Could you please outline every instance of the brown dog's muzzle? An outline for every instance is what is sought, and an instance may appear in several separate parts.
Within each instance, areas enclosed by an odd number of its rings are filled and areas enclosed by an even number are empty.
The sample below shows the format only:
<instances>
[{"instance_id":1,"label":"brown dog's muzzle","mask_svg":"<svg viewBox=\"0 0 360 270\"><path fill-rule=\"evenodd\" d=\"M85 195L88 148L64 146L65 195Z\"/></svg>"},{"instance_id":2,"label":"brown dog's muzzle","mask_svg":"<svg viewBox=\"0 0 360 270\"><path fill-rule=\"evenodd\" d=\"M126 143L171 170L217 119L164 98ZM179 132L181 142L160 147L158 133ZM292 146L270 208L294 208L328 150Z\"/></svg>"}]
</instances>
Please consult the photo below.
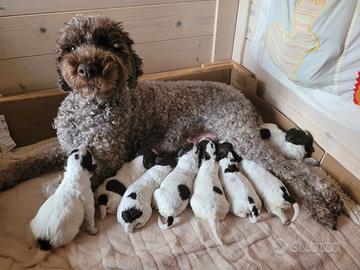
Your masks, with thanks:
<instances>
[{"instance_id":1,"label":"brown dog's muzzle","mask_svg":"<svg viewBox=\"0 0 360 270\"><path fill-rule=\"evenodd\" d=\"M129 65L122 59L111 52L96 48L92 46L87 45L85 46L79 47L70 53L67 54L62 58L60 63L62 75L71 88L85 96L91 95L94 96L107 96L116 88L124 86L129 76Z\"/></svg>"}]
</instances>

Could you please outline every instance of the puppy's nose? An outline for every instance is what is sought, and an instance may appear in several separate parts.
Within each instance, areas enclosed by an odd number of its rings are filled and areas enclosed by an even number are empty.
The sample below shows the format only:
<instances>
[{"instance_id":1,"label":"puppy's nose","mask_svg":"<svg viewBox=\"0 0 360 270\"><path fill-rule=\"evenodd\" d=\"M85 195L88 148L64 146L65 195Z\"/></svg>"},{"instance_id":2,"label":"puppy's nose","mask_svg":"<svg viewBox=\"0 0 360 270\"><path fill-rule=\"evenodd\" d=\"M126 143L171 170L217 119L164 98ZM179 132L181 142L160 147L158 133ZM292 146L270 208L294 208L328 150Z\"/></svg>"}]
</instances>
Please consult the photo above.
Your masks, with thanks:
<instances>
[{"instance_id":1,"label":"puppy's nose","mask_svg":"<svg viewBox=\"0 0 360 270\"><path fill-rule=\"evenodd\" d=\"M97 70L95 66L86 64L80 64L77 69L78 75L79 75L85 78L89 79L95 76L97 72Z\"/></svg>"}]
</instances>

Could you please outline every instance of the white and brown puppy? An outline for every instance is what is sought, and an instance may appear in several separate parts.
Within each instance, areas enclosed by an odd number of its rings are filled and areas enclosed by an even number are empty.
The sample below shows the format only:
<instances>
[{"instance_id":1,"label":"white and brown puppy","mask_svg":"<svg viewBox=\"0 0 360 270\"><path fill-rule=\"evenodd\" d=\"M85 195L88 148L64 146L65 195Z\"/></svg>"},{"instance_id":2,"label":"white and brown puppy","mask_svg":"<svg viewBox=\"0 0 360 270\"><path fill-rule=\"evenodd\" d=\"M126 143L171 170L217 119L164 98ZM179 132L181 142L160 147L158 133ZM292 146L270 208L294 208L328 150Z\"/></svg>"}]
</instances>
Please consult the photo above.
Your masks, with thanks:
<instances>
[{"instance_id":1,"label":"white and brown puppy","mask_svg":"<svg viewBox=\"0 0 360 270\"><path fill-rule=\"evenodd\" d=\"M296 220L300 212L298 203L294 199L280 180L270 172L255 162L253 161L244 159L240 162L241 168L245 173L247 177L251 182L255 188L255 189L262 200L264 205L268 212L273 214L279 217L284 225L288 225ZM284 210L292 206L294 210L293 216L290 222Z\"/></svg>"},{"instance_id":2,"label":"white and brown puppy","mask_svg":"<svg viewBox=\"0 0 360 270\"><path fill-rule=\"evenodd\" d=\"M152 197L154 192L165 178L175 166L175 156L169 155L158 157L156 159L155 165L148 170L138 179L128 187L121 200L117 210L117 220L123 227L126 232L133 232L133 230L144 226L150 218L152 213Z\"/></svg>"},{"instance_id":3,"label":"white and brown puppy","mask_svg":"<svg viewBox=\"0 0 360 270\"><path fill-rule=\"evenodd\" d=\"M311 157L314 151L313 144L313 138L310 133L299 128L295 128L289 129L286 133L279 129L277 125L272 123L264 123L261 127L260 131L261 139L269 141L271 147L282 154L286 157L290 159L295 159L299 161L303 161L312 165L319 166L319 161Z\"/></svg>"},{"instance_id":4,"label":"white and brown puppy","mask_svg":"<svg viewBox=\"0 0 360 270\"><path fill-rule=\"evenodd\" d=\"M226 142L220 142L218 145L218 149L217 160L219 160L220 170L219 174L225 191L226 196L230 204L230 212L239 217L245 217L248 215L251 222L256 224L257 218L261 211L262 203L254 188L247 178L241 173L238 167L238 163L243 159L234 151L232 143Z\"/></svg>"},{"instance_id":5,"label":"white and brown puppy","mask_svg":"<svg viewBox=\"0 0 360 270\"><path fill-rule=\"evenodd\" d=\"M155 207L157 208L161 216L163 216L166 220L166 224L162 223L160 215L157 222L162 229L166 229L170 227L174 224L174 218L183 212L187 206L189 202L194 180L198 170L199 160L199 150L197 145L193 143L185 144L178 152L177 157L177 164L173 171L164 179L159 188L155 190L153 198Z\"/></svg>"},{"instance_id":6,"label":"white and brown puppy","mask_svg":"<svg viewBox=\"0 0 360 270\"><path fill-rule=\"evenodd\" d=\"M201 164L194 182L193 193L190 202L191 207L196 217L198 217L207 220L216 239L220 244L222 242L218 232L218 222L225 218L225 217L229 211L229 203L226 199L218 174L219 170L219 165L216 160L216 145L211 141L207 140L203 140L199 142L201 160Z\"/></svg>"},{"instance_id":7,"label":"white and brown puppy","mask_svg":"<svg viewBox=\"0 0 360 270\"><path fill-rule=\"evenodd\" d=\"M39 209L35 217L31 220L30 227L31 233L30 237L38 249L36 254L29 262L25 263L26 267L33 266L43 260L51 250L70 243L78 233L81 225L84 221L86 231L92 235L98 234L98 229L95 225L94 216L95 209L94 204L94 197L91 188L90 178L97 165L93 163L92 154L86 149L76 149L72 151L67 160L63 180L53 195L48 198Z\"/></svg>"},{"instance_id":8,"label":"white and brown puppy","mask_svg":"<svg viewBox=\"0 0 360 270\"><path fill-rule=\"evenodd\" d=\"M150 149L143 149L138 152L136 157L131 161L124 164L118 172L114 176L107 179L98 187L95 193L95 200L99 207L100 214L100 218L103 219L105 218L107 213L110 214L116 214L117 208L119 205L121 199L125 192L127 187L137 179L143 175L145 171L155 165L155 161L156 155L154 151Z\"/></svg>"}]
</instances>

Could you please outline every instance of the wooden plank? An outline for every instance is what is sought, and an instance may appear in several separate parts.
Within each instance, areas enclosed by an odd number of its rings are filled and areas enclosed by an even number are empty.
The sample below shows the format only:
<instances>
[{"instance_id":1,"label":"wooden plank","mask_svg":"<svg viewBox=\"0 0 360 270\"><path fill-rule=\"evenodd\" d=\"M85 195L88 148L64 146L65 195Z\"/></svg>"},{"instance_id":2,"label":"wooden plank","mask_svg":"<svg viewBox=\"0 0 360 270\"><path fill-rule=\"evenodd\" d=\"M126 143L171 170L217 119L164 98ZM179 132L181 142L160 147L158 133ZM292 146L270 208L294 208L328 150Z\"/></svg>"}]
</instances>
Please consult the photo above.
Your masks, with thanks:
<instances>
[{"instance_id":1,"label":"wooden plank","mask_svg":"<svg viewBox=\"0 0 360 270\"><path fill-rule=\"evenodd\" d=\"M200 37L154 42L150 43L136 44L135 48L138 54L143 58L145 73L152 73L190 67L200 66L203 63L210 62L211 52L212 36L202 36ZM19 58L0 61L0 94L4 96L23 93L31 91L52 88L56 87L57 82L57 78L54 61L54 55L47 55Z\"/></svg>"},{"instance_id":2,"label":"wooden plank","mask_svg":"<svg viewBox=\"0 0 360 270\"><path fill-rule=\"evenodd\" d=\"M215 14L215 1L198 2L159 5L155 6L143 6L127 8L101 9L82 12L84 14L97 14L109 17L119 21L123 21L126 29L137 44L156 41L193 37L213 34L213 26ZM75 12L44 14L24 16L6 17L0 17L0 59L48 54L52 53L58 36L59 29L63 27L64 23L74 16Z\"/></svg>"},{"instance_id":3,"label":"wooden plank","mask_svg":"<svg viewBox=\"0 0 360 270\"><path fill-rule=\"evenodd\" d=\"M360 203L360 180L358 179L345 168L335 159L330 155L329 154L325 154L325 156L321 164L322 167L339 182L342 187L347 194L353 199L359 203Z\"/></svg>"},{"instance_id":4,"label":"wooden plank","mask_svg":"<svg viewBox=\"0 0 360 270\"><path fill-rule=\"evenodd\" d=\"M194 2L194 0L120 0L75 0L77 1L71 0L52 1L44 0L2 0L0 3L0 16L5 16L18 15L39 13L58 12L68 11L85 10L103 8L112 8L132 6L145 5L153 5L170 3L179 2ZM199 1L208 1L206 0L196 0Z\"/></svg>"},{"instance_id":5,"label":"wooden plank","mask_svg":"<svg viewBox=\"0 0 360 270\"><path fill-rule=\"evenodd\" d=\"M249 23L250 13L250 9L252 5L252 4L251 0L240 0L239 5L238 12L237 16L236 29L234 40L234 44L232 56L233 61L235 61L238 63L242 63L243 55L245 47L246 38L247 36Z\"/></svg>"},{"instance_id":6,"label":"wooden plank","mask_svg":"<svg viewBox=\"0 0 360 270\"><path fill-rule=\"evenodd\" d=\"M217 61L224 60L228 60L232 59L232 53L235 33L237 13L239 0L217 0L217 6L216 25L214 29L214 37L212 62Z\"/></svg>"},{"instance_id":7,"label":"wooden plank","mask_svg":"<svg viewBox=\"0 0 360 270\"><path fill-rule=\"evenodd\" d=\"M211 54L212 36L201 36L203 37L198 37L183 39L139 44L135 48L144 61L144 69L145 73L151 73L174 70L183 68L199 66L204 63L210 62L211 58Z\"/></svg>"},{"instance_id":8,"label":"wooden plank","mask_svg":"<svg viewBox=\"0 0 360 270\"><path fill-rule=\"evenodd\" d=\"M52 125L58 106L67 94L56 89L50 89L48 90L37 91L6 97L0 98L0 115L4 114L9 126L10 133L18 146L22 146L37 142L41 140L49 138L55 135ZM157 79L162 80L169 78L176 80L182 79L189 80L207 79L218 80L221 82L228 82L230 77L230 71L232 62L225 63L206 65L199 67L161 73L145 75L141 77L142 80L146 79L151 80Z\"/></svg>"}]
</instances>

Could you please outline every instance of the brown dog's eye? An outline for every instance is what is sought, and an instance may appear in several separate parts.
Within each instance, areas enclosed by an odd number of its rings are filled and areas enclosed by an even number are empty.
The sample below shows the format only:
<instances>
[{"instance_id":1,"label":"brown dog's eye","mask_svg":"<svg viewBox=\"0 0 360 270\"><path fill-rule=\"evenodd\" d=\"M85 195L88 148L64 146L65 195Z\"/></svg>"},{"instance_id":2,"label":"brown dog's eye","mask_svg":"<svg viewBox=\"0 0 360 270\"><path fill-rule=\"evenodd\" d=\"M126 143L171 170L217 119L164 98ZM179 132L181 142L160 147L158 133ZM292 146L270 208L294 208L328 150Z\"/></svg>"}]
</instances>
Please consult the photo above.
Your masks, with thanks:
<instances>
[{"instance_id":1,"label":"brown dog's eye","mask_svg":"<svg viewBox=\"0 0 360 270\"><path fill-rule=\"evenodd\" d=\"M71 52L75 50L77 48L73 45L68 45L70 46L66 46L64 49L65 52Z\"/></svg>"},{"instance_id":2,"label":"brown dog's eye","mask_svg":"<svg viewBox=\"0 0 360 270\"><path fill-rule=\"evenodd\" d=\"M121 47L121 44L119 43L113 43L112 46L117 49Z\"/></svg>"}]
</instances>

